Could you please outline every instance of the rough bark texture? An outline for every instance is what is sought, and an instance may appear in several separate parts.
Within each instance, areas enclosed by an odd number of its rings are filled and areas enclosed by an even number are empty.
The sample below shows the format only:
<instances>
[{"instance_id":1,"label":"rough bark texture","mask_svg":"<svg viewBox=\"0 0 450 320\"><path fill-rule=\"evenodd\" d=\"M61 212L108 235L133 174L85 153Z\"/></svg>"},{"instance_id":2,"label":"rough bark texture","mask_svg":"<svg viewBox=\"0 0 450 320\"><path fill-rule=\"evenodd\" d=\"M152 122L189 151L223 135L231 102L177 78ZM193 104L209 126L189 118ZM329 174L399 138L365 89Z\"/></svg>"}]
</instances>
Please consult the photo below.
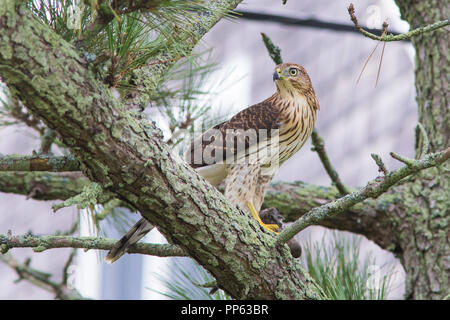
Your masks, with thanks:
<instances>
[{"instance_id":1,"label":"rough bark texture","mask_svg":"<svg viewBox=\"0 0 450 320\"><path fill-rule=\"evenodd\" d=\"M287 246L276 245L275 236L263 231L259 224L249 215L237 210L213 187L200 177L185 163L172 156L162 139L160 132L155 126L136 119L86 67L85 63L71 47L52 31L35 20L25 8L10 4L0 8L0 75L14 96L20 98L31 112L40 116L46 125L60 134L61 140L81 162L83 171L90 179L101 184L103 188L116 194L119 198L137 209L166 236L171 243L178 244L216 277L218 285L237 299L318 299L324 296L314 282L292 257ZM240 1L219 1L225 7L234 8ZM214 24L212 16L208 15L211 22L209 28Z\"/></svg>"},{"instance_id":2,"label":"rough bark texture","mask_svg":"<svg viewBox=\"0 0 450 320\"><path fill-rule=\"evenodd\" d=\"M106 87L98 83L72 48L53 33L29 17L25 11L16 12L12 7L0 6L0 75L12 92L24 102L29 109L40 116L48 126L59 132L64 142L81 162L84 174L138 209L174 243L178 244L216 276L220 285L237 298L321 298L321 293L309 278L292 260L287 247L277 247L273 236L259 231L259 226L241 212L234 210L224 198L185 165L172 157L155 127L136 120L111 95ZM425 171L397 186L375 200L367 200L342 214L320 221L321 225L362 234L382 247L395 253L400 259L406 271L406 299L441 299L449 293L450 249L448 233L450 200L447 193L450 188L450 173L440 166ZM448 76L450 72L449 33L448 28L412 38L416 53L416 84L419 119L428 134L430 144L429 153L446 149L450 138L450 113L448 109ZM0 191L26 194L37 199L65 199L78 193L88 181L85 177L60 174L2 172L0 176ZM339 194L335 188L319 187L298 182L271 185L263 207L276 207L287 220L299 218L311 209L337 198ZM397 0L403 17L414 29L449 17L449 8L444 1ZM151 91L169 65L161 64L155 70L150 69L142 74L142 85ZM417 155L422 154L420 135L417 142ZM219 1L234 6L240 1ZM187 44L187 52L196 41ZM201 30L199 39L207 31Z\"/></svg>"},{"instance_id":3,"label":"rough bark texture","mask_svg":"<svg viewBox=\"0 0 450 320\"><path fill-rule=\"evenodd\" d=\"M406 272L406 298L415 299L441 299L449 294L450 262L450 248L448 231L450 215L450 199L448 195L450 188L450 173L440 167L427 170L414 181L405 185L401 197L401 203L403 207L392 219L396 222L396 230L399 244L402 251L401 260ZM416 62L415 81L417 97L419 121L425 127L430 143L430 152L446 149L450 140L450 117L448 96L449 92L450 54L448 45L450 41L450 33L447 27L439 30L412 38L412 42L416 53ZM412 28L427 25L437 21L447 19L450 15L450 7L447 1L435 0L428 1L410 0L396 0L401 12L402 18L409 22ZM421 139L417 139L416 153L420 154Z\"/></svg>"}]
</instances>

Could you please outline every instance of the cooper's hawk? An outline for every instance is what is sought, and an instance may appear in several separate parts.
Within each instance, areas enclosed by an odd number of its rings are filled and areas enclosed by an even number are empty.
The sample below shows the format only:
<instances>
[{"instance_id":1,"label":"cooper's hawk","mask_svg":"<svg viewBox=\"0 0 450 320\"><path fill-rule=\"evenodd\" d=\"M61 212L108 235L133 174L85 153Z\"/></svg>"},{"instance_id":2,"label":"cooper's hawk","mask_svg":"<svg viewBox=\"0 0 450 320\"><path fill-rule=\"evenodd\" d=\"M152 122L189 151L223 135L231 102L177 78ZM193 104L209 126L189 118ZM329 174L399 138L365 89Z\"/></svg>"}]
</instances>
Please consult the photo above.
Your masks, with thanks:
<instances>
[{"instance_id":1,"label":"cooper's hawk","mask_svg":"<svg viewBox=\"0 0 450 320\"><path fill-rule=\"evenodd\" d=\"M209 129L192 142L185 155L187 161L202 176L213 185L223 182L225 189L224 194L231 202L245 211L249 211L258 222L269 231L275 232L279 226L275 224L264 224L259 217L259 213L267 188L279 166L301 148L312 132L319 106L311 81L306 71L302 66L291 63L284 63L276 66L273 79L276 83L277 91L265 101L247 108L237 114L230 119ZM137 242L151 229L151 225L145 219L141 219L117 244L108 254L106 260L112 262L121 257L129 246Z\"/></svg>"}]
</instances>

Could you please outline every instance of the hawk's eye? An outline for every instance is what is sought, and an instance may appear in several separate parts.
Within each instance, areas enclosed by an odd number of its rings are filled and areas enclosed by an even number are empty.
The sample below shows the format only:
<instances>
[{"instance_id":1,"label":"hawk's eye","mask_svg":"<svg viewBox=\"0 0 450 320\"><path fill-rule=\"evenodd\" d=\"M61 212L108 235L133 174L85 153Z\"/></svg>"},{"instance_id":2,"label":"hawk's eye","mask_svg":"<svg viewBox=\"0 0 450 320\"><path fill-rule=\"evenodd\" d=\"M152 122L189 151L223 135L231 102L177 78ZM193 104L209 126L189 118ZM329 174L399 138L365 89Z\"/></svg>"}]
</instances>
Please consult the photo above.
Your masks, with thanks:
<instances>
[{"instance_id":1,"label":"hawk's eye","mask_svg":"<svg viewBox=\"0 0 450 320\"><path fill-rule=\"evenodd\" d=\"M290 68L289 70L289 74L292 76L296 76L298 73L298 69L294 68Z\"/></svg>"}]
</instances>

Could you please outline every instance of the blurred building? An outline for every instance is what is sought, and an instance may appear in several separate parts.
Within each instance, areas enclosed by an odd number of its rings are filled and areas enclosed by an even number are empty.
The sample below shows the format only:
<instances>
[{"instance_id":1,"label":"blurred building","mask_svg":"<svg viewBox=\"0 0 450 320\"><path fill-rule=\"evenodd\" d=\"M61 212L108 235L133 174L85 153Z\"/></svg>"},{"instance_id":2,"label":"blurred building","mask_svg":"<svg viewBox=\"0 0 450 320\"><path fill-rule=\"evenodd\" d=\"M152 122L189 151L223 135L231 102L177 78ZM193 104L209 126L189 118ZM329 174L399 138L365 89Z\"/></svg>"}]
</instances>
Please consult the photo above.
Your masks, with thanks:
<instances>
[{"instance_id":1,"label":"blurred building","mask_svg":"<svg viewBox=\"0 0 450 320\"><path fill-rule=\"evenodd\" d=\"M286 25L268 21L261 22L242 19L226 19L218 23L205 37L203 44L215 48L215 54L220 67L216 76L223 77L231 68L236 79L245 77L218 97L218 104L229 109L233 113L266 98L276 90L271 78L274 64L266 52L260 33L264 32L281 48L284 61L304 65L311 78L321 107L315 127L324 139L329 156L344 183L350 186L361 186L378 175L377 167L371 157L371 152L380 155L389 169L399 168L399 163L390 159L389 152L394 151L406 156L414 156L414 130L417 120L414 81L414 52L411 44L407 41L386 43L379 84L375 87L382 44L369 62L359 83L355 83L365 61L377 43L357 33ZM112 266L106 265L99 258L80 258L79 267L85 271L94 269L98 276L86 282L94 289L87 289L86 285L79 284L91 297L116 299L163 298L157 293L146 288L154 285L156 273L170 272L170 258L155 258L127 255ZM36 233L50 233L57 229L67 229L74 216L70 208L53 215L50 204L26 199L21 196L0 194L0 233L5 234L9 228L16 234L22 234L31 229ZM239 10L273 14L297 18L307 18L350 25L347 9L349 1L306 0L302 1L288 0L285 6L281 5L281 0L248 0L239 6ZM316 153L312 152L310 141L303 148L280 168L275 180L289 181L302 180L313 184L329 185L330 181ZM408 30L408 25L400 19L399 11L392 0L361 0L356 3L356 13L361 24L380 29L383 20L388 19L389 30L403 32ZM0 298L9 299L52 298L49 294L27 283L13 284L16 274L4 265L0 263ZM391 298L402 298L404 273L399 263L391 253L382 250L366 238L363 242L363 251L373 253L376 257L376 264L382 266L394 266L396 270ZM4 154L16 153L29 154L37 145L37 141L9 128L1 131L0 152ZM33 266L59 274L65 261L61 250L50 250L33 256ZM320 240L325 230L319 227L310 227L299 235L300 241L311 238ZM13 253L19 257L32 255L29 249L17 250ZM161 240L154 231L151 240Z\"/></svg>"}]
</instances>

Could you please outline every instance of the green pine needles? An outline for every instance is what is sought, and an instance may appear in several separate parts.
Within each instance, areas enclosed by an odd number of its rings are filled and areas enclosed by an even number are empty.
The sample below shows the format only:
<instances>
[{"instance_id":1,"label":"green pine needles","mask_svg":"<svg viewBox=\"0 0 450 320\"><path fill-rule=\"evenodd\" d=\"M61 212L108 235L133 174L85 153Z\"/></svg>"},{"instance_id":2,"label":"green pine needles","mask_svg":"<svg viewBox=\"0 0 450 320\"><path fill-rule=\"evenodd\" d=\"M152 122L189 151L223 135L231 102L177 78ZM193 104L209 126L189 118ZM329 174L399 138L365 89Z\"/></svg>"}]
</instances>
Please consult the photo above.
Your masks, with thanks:
<instances>
[{"instance_id":1,"label":"green pine needles","mask_svg":"<svg viewBox=\"0 0 450 320\"><path fill-rule=\"evenodd\" d=\"M332 237L324 237L319 241L303 243L303 254L300 261L312 277L325 293L330 300L386 300L390 290L393 271L390 266L379 266L371 253L362 254L360 249L362 237L334 231L335 232L325 232ZM222 299L232 299L222 290L216 290L214 278L202 267L190 258L174 258L174 263L168 275L154 274L165 285L165 290L160 291L152 290L169 298L179 300Z\"/></svg>"},{"instance_id":2,"label":"green pine needles","mask_svg":"<svg viewBox=\"0 0 450 320\"><path fill-rule=\"evenodd\" d=\"M389 292L390 284L393 273L392 268L378 265L375 259L370 253L362 254L360 250L362 237L355 235L351 235L335 232L331 232L331 239L326 238L328 231L320 241L313 242L309 241L304 248L304 252L302 262L312 277L323 290L326 294L328 298L335 300L382 300L386 299Z\"/></svg>"}]
</instances>

